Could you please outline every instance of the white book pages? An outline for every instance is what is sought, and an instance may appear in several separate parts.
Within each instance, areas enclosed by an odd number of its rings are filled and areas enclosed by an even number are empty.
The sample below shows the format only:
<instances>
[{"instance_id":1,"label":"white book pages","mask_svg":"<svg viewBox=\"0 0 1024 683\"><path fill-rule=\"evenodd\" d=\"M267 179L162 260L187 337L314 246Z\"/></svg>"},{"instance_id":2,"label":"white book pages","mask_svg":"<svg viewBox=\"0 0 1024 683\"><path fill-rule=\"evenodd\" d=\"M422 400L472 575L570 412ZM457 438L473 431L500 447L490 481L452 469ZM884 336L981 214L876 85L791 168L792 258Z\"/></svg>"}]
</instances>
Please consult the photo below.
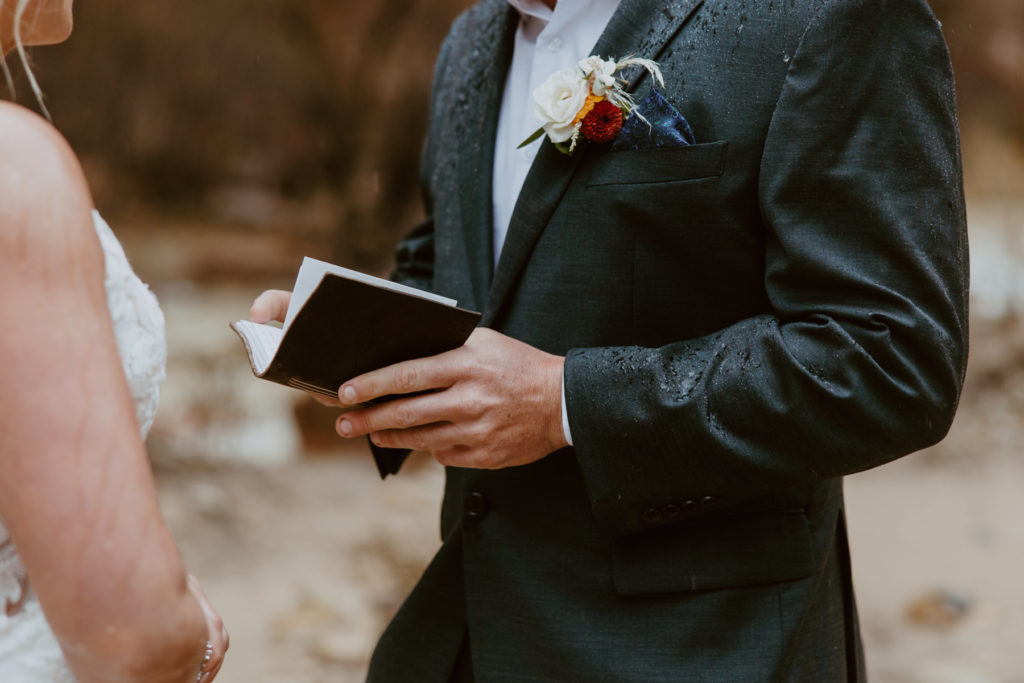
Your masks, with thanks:
<instances>
[{"instance_id":1,"label":"white book pages","mask_svg":"<svg viewBox=\"0 0 1024 683\"><path fill-rule=\"evenodd\" d=\"M234 323L233 327L241 334L249 351L255 373L260 376L267 370L279 347L283 336L283 329L267 324L262 324L242 320Z\"/></svg>"},{"instance_id":2,"label":"white book pages","mask_svg":"<svg viewBox=\"0 0 1024 683\"><path fill-rule=\"evenodd\" d=\"M455 300L411 287L311 258L305 257L297 275L283 327L287 329L305 302L320 283L326 273L332 273L353 280L431 300L453 307L458 304Z\"/></svg>"}]
</instances>

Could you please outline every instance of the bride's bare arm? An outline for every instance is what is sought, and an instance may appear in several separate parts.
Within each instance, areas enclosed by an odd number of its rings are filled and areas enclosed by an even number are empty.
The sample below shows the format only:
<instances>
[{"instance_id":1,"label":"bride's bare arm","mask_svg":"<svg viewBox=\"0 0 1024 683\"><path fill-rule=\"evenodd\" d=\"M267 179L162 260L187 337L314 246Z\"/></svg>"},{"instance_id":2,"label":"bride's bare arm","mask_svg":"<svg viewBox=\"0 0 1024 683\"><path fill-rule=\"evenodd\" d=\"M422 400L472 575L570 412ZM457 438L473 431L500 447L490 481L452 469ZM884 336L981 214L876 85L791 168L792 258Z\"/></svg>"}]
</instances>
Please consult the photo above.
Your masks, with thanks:
<instances>
[{"instance_id":1,"label":"bride's bare arm","mask_svg":"<svg viewBox=\"0 0 1024 683\"><path fill-rule=\"evenodd\" d=\"M64 140L42 120L12 105L0 104L0 326L0 511L27 570L31 584L79 682L192 682L199 668L208 634L202 610L189 590L183 562L163 520L116 345L104 289L104 257L91 221L91 200L78 164Z\"/></svg>"}]
</instances>

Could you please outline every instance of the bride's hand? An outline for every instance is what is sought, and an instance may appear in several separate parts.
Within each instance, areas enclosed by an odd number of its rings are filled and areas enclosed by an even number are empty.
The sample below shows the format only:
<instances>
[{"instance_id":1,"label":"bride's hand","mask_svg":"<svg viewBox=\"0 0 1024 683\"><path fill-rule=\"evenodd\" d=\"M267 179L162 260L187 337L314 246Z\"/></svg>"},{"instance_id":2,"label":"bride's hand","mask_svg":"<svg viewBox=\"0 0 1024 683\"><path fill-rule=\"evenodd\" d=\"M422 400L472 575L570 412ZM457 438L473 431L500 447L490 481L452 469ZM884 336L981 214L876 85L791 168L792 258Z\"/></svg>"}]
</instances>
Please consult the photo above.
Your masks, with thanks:
<instances>
[{"instance_id":1,"label":"bride's hand","mask_svg":"<svg viewBox=\"0 0 1024 683\"><path fill-rule=\"evenodd\" d=\"M206 654L210 658L204 659L197 679L198 683L208 683L213 680L221 668L226 651L229 646L229 636L221 618L204 593L196 577L188 575L188 588L201 607L205 617L208 631L208 642Z\"/></svg>"},{"instance_id":2,"label":"bride's hand","mask_svg":"<svg viewBox=\"0 0 1024 683\"><path fill-rule=\"evenodd\" d=\"M291 292L280 290L266 290L255 299L250 309L250 319L254 322L263 324L271 321L284 322L291 297ZM343 405L336 399L331 399L315 393L308 392L316 401L326 406L333 407L340 407Z\"/></svg>"}]
</instances>

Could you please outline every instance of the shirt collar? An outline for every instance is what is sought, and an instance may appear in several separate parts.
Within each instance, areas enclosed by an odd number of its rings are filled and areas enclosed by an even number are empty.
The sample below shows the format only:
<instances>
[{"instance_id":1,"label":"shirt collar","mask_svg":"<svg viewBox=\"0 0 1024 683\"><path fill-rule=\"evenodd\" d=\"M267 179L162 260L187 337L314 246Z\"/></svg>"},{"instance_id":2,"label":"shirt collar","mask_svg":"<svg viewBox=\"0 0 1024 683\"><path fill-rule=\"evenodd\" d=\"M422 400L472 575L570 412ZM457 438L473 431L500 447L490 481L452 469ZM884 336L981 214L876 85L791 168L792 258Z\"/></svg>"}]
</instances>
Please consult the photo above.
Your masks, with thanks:
<instances>
[{"instance_id":1,"label":"shirt collar","mask_svg":"<svg viewBox=\"0 0 1024 683\"><path fill-rule=\"evenodd\" d=\"M533 17L546 21L550 21L555 12L541 0L507 0L508 4L518 11L523 18ZM580 10L586 7L590 0L558 0L557 8L560 8L560 16L567 16L566 11L574 15Z\"/></svg>"},{"instance_id":2,"label":"shirt collar","mask_svg":"<svg viewBox=\"0 0 1024 683\"><path fill-rule=\"evenodd\" d=\"M518 11L523 18L532 17L542 19L546 21L550 19L554 11L540 0L507 0L508 4Z\"/></svg>"}]
</instances>

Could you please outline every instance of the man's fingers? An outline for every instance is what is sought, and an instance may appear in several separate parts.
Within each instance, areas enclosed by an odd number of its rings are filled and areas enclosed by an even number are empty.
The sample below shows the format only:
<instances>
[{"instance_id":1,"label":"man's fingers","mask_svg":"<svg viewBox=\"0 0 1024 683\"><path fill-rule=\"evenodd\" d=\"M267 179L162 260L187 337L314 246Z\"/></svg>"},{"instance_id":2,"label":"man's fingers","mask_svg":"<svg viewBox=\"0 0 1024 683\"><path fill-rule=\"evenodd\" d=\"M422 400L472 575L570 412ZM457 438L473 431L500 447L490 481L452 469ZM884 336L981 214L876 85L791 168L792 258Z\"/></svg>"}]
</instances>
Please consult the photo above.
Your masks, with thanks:
<instances>
[{"instance_id":1,"label":"man's fingers","mask_svg":"<svg viewBox=\"0 0 1024 683\"><path fill-rule=\"evenodd\" d=\"M451 373L446 356L456 352L448 352L434 357L403 362L366 373L347 382L339 389L339 397L344 404L352 405L369 401L379 397L415 393L435 389L446 388L452 384Z\"/></svg>"},{"instance_id":2,"label":"man's fingers","mask_svg":"<svg viewBox=\"0 0 1024 683\"><path fill-rule=\"evenodd\" d=\"M339 417L336 424L337 433L344 437L357 437L388 430L405 430L444 421L452 416L452 409L440 394L433 393L425 396L393 400L374 407L347 412Z\"/></svg>"},{"instance_id":3,"label":"man's fingers","mask_svg":"<svg viewBox=\"0 0 1024 683\"><path fill-rule=\"evenodd\" d=\"M375 445L386 448L399 448L430 452L460 448L458 444L460 439L463 435L457 426L446 422L442 422L401 430L386 430L373 432L370 436Z\"/></svg>"},{"instance_id":4,"label":"man's fingers","mask_svg":"<svg viewBox=\"0 0 1024 683\"><path fill-rule=\"evenodd\" d=\"M440 464L449 467L478 467L479 451L463 445L456 445L451 447L436 449L433 453L435 460Z\"/></svg>"},{"instance_id":5,"label":"man's fingers","mask_svg":"<svg viewBox=\"0 0 1024 683\"><path fill-rule=\"evenodd\" d=\"M250 318L253 322L266 323L272 320L283 322L290 302L291 292L280 290L266 290L256 298L250 309Z\"/></svg>"}]
</instances>

